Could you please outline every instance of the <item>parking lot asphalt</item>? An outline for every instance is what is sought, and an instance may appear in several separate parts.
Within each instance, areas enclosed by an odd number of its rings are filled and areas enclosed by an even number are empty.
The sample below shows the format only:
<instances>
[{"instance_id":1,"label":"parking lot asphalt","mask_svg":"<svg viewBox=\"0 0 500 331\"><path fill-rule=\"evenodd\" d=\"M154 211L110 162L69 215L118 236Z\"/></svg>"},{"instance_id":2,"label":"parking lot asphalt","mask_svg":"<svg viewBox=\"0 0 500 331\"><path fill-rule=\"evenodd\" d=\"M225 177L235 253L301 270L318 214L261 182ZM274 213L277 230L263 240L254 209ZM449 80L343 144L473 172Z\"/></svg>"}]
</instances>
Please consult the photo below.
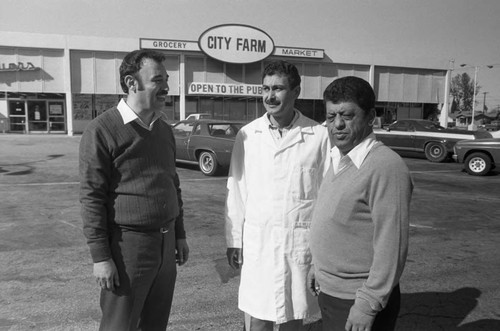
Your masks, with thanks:
<instances>
[{"instance_id":1,"label":"parking lot asphalt","mask_svg":"<svg viewBox=\"0 0 500 331\"><path fill-rule=\"evenodd\" d=\"M99 291L92 276L92 263L82 234L78 198L78 152L79 136L29 135L0 134L0 330L96 330L100 316L98 301ZM462 165L450 162L435 164L421 158L404 156L415 182L411 211L410 246L407 265L401 281L402 305L397 330L500 330L500 289L498 279L500 260L497 253L500 247L500 170L483 177L473 177L461 171ZM223 216L226 177L205 177L194 166L178 166L185 205L186 226L191 253L189 262L178 269L178 277L169 330L236 331L242 330L242 314L237 308L237 290L240 276L226 265Z\"/></svg>"}]
</instances>

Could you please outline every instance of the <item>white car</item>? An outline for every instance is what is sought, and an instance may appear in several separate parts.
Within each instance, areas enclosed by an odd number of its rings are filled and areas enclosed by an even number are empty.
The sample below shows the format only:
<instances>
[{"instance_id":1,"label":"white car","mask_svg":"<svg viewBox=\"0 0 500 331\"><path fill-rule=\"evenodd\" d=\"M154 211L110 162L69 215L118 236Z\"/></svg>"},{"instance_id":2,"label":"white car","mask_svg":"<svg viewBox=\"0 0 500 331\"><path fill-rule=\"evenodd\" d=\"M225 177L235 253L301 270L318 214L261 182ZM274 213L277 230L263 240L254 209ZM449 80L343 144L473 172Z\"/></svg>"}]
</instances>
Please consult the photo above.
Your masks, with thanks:
<instances>
[{"instance_id":1,"label":"white car","mask_svg":"<svg viewBox=\"0 0 500 331\"><path fill-rule=\"evenodd\" d=\"M493 138L500 138L500 130L496 131L491 131L489 132Z\"/></svg>"},{"instance_id":2,"label":"white car","mask_svg":"<svg viewBox=\"0 0 500 331\"><path fill-rule=\"evenodd\" d=\"M188 121L193 121L203 119L211 119L212 117L212 115L208 113L195 113L187 116L185 120Z\"/></svg>"}]
</instances>

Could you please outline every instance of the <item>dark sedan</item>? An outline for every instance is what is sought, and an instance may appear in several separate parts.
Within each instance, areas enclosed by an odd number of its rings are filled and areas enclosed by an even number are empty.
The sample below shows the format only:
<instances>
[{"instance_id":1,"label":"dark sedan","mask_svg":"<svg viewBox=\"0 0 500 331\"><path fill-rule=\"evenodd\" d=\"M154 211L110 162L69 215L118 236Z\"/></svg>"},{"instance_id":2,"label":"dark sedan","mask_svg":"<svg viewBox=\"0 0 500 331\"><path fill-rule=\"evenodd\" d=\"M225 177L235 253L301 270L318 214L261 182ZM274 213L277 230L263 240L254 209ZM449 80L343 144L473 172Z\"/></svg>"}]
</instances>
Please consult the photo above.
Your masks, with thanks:
<instances>
[{"instance_id":1,"label":"dark sedan","mask_svg":"<svg viewBox=\"0 0 500 331\"><path fill-rule=\"evenodd\" d=\"M201 171L208 176L212 176L218 173L220 169L227 168L230 163L232 150L237 133L245 123L239 122L211 120L197 120L195 121L180 121L173 126L173 130L176 141L176 160L179 162L198 164Z\"/></svg>"},{"instance_id":2,"label":"dark sedan","mask_svg":"<svg viewBox=\"0 0 500 331\"><path fill-rule=\"evenodd\" d=\"M432 162L442 162L451 156L453 152L453 148L458 141L468 139L491 138L491 135L485 131L469 131L457 129L446 129L431 121L411 119L412 120L400 120L393 123L384 129L375 129L376 138L395 151L404 152L419 152L424 153L427 159Z\"/></svg>"},{"instance_id":3,"label":"dark sedan","mask_svg":"<svg viewBox=\"0 0 500 331\"><path fill-rule=\"evenodd\" d=\"M454 148L454 152L453 159L460 163L464 163L464 167L468 174L479 176L486 175L491 170L495 168L496 164L500 164L500 138L465 140L457 142Z\"/></svg>"}]
</instances>

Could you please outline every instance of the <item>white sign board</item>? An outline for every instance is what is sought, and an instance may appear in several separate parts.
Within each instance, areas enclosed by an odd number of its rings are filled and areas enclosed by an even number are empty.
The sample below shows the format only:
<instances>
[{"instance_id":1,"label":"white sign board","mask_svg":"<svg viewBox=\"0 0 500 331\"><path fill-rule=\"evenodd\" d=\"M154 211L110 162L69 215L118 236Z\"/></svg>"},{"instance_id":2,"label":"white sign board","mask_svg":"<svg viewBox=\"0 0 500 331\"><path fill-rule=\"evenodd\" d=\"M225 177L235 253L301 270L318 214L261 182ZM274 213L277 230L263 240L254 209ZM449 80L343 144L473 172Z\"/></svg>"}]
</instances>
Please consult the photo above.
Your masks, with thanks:
<instances>
[{"instance_id":1,"label":"white sign board","mask_svg":"<svg viewBox=\"0 0 500 331\"><path fill-rule=\"evenodd\" d=\"M245 63L252 63L260 61L266 58L274 52L274 43L270 36L262 30L246 25L236 25L230 24L228 25L221 25L213 27L205 31L199 38L198 43L201 50L207 55L222 62L242 64Z\"/></svg>"},{"instance_id":2,"label":"white sign board","mask_svg":"<svg viewBox=\"0 0 500 331\"><path fill-rule=\"evenodd\" d=\"M141 38L140 41L140 48L143 49L171 50L186 51L200 51L200 49L197 42L176 40L153 39L149 39Z\"/></svg>"},{"instance_id":3,"label":"white sign board","mask_svg":"<svg viewBox=\"0 0 500 331\"><path fill-rule=\"evenodd\" d=\"M314 58L320 59L324 58L324 50L320 49L297 48L295 47L284 47L276 46L273 55L280 56L291 57Z\"/></svg>"},{"instance_id":4,"label":"white sign board","mask_svg":"<svg viewBox=\"0 0 500 331\"><path fill-rule=\"evenodd\" d=\"M253 96L253 97L262 95L262 85L248 84L232 84L212 83L196 82L192 82L189 86L188 90L188 94L191 95L195 94L198 95L213 95L236 96Z\"/></svg>"}]
</instances>

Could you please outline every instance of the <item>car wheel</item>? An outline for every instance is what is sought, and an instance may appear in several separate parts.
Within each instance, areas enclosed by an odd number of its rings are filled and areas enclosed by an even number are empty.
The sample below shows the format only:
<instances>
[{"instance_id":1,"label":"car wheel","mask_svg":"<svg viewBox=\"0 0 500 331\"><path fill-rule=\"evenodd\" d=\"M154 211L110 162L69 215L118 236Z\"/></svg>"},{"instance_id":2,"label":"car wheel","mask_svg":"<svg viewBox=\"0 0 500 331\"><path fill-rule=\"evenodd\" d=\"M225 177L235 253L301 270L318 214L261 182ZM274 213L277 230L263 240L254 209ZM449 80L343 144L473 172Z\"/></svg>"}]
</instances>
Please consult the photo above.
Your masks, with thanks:
<instances>
[{"instance_id":1,"label":"car wheel","mask_svg":"<svg viewBox=\"0 0 500 331\"><path fill-rule=\"evenodd\" d=\"M207 151L203 151L200 155L198 160L200 171L201 169L202 173L208 176L212 176L216 174L219 168L215 154L212 153Z\"/></svg>"},{"instance_id":2,"label":"car wheel","mask_svg":"<svg viewBox=\"0 0 500 331\"><path fill-rule=\"evenodd\" d=\"M465 160L464 165L466 170L470 175L481 176L487 174L491 170L492 164L491 160L488 155L483 153L477 152L469 155Z\"/></svg>"},{"instance_id":3,"label":"car wheel","mask_svg":"<svg viewBox=\"0 0 500 331\"><path fill-rule=\"evenodd\" d=\"M434 142L433 142L426 144L425 151L425 155L428 160L432 162L443 162L447 157L447 153L446 148L443 144Z\"/></svg>"}]
</instances>

